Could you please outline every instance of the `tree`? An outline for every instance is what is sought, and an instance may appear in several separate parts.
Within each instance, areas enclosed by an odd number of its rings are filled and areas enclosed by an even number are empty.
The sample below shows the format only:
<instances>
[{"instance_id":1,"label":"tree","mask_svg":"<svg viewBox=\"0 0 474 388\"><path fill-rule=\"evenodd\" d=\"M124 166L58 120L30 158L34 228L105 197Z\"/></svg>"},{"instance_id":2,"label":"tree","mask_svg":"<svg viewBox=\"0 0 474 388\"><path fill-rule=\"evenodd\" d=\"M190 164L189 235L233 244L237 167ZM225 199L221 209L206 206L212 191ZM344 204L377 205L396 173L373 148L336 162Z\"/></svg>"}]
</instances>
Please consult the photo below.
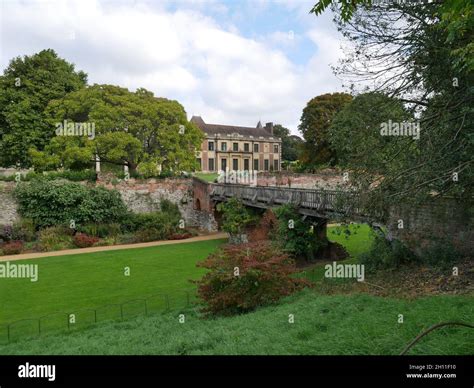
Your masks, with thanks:
<instances>
[{"instance_id":1,"label":"tree","mask_svg":"<svg viewBox=\"0 0 474 388\"><path fill-rule=\"evenodd\" d=\"M290 130L286 128L279 124L274 126L274 134L282 139L282 161L293 161L297 160L301 151L301 145L304 141L296 135L290 135Z\"/></svg>"},{"instance_id":2,"label":"tree","mask_svg":"<svg viewBox=\"0 0 474 388\"><path fill-rule=\"evenodd\" d=\"M83 88L87 81L87 75L81 71L75 71L74 65L58 57L55 51L49 49L30 56L18 57L13 59L0 78L0 165L7 167L17 165L28 168L31 164L31 159L28 150L32 147L42 151L54 134L45 118L44 110L51 100L63 98L66 94Z\"/></svg>"},{"instance_id":3,"label":"tree","mask_svg":"<svg viewBox=\"0 0 474 388\"><path fill-rule=\"evenodd\" d=\"M327 131L335 114L341 110L347 103L351 101L351 95L344 93L334 93L321 95L314 98L309 101L303 111L299 128L302 133L305 140L301 159L303 163L311 169L318 164L330 163L334 165L337 161L337 155L329 146Z\"/></svg>"},{"instance_id":4,"label":"tree","mask_svg":"<svg viewBox=\"0 0 474 388\"><path fill-rule=\"evenodd\" d=\"M63 141L66 155L75 154L68 147L81 147L85 150L79 156L88 155L92 162L97 154L102 161L120 165L127 165L131 170L140 169L140 163L144 163L147 171L150 172L150 164L161 165L164 171L179 171L192 169L196 163L195 151L200 146L203 134L194 124L188 122L184 108L176 101L154 97L153 93L144 89L139 89L135 92L131 92L124 88L110 85L93 85L68 95L60 100L51 101L46 110L50 126L56 126L61 123L85 125L94 129L93 136L88 137L75 134L74 139ZM53 155L46 149L42 156L47 160ZM53 142L57 142L56 137Z\"/></svg>"},{"instance_id":5,"label":"tree","mask_svg":"<svg viewBox=\"0 0 474 388\"><path fill-rule=\"evenodd\" d=\"M335 70L338 76L349 83L352 91L366 91L369 84L372 90L401 101L411 116L416 118L421 128L420 137L415 143L408 138L395 142L387 142L383 148L371 150L379 154L353 165L365 184L370 181L377 183L371 202L378 199L386 204L413 201L422 202L447 194L472 203L474 175L472 167L474 150L474 103L472 47L474 20L473 5L469 2L461 0L456 2L452 1L414 4L397 2L358 7L349 20L336 12L336 21L338 28L351 43L346 49L346 57ZM387 148L399 143L398 153L392 154L393 166L376 166L370 161L394 150ZM356 161L356 153L348 159ZM383 179L379 178L382 171Z\"/></svg>"}]
</instances>

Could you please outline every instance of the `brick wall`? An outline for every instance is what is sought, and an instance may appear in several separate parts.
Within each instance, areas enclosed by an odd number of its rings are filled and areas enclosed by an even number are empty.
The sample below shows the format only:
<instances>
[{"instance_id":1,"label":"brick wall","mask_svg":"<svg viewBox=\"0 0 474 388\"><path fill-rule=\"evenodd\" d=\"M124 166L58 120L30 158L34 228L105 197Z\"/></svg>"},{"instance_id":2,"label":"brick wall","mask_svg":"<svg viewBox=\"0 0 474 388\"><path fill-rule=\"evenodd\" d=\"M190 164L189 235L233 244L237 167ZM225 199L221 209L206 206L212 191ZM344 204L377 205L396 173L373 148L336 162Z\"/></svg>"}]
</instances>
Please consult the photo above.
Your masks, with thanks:
<instances>
[{"instance_id":1,"label":"brick wall","mask_svg":"<svg viewBox=\"0 0 474 388\"><path fill-rule=\"evenodd\" d=\"M428 246L432 244L437 240L452 242L457 250L467 255L471 255L474 250L474 223L472 211L468 203L463 203L450 199L443 198L433 202L416 208L400 205L392 210L390 216L387 226L393 237L404 242L412 249L419 254ZM403 223L403 228L399 228L399 223L400 219Z\"/></svg>"}]
</instances>

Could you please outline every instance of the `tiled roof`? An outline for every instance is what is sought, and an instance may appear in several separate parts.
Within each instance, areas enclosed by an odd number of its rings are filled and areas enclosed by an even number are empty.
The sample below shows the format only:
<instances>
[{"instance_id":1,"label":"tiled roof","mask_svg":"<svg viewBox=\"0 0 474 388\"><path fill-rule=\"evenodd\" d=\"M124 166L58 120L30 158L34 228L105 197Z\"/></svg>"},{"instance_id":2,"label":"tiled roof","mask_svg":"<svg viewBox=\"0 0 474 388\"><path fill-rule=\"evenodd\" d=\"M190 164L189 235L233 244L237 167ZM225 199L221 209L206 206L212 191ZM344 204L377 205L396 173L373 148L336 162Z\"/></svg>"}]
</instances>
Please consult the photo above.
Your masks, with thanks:
<instances>
[{"instance_id":1,"label":"tiled roof","mask_svg":"<svg viewBox=\"0 0 474 388\"><path fill-rule=\"evenodd\" d=\"M190 121L197 125L201 130L211 136L219 134L222 135L231 135L237 133L242 136L247 137L253 136L255 138L260 138L258 137L280 139L274 135L270 133L260 125L260 127L247 127L226 125L216 124L211 124L205 123L203 119L199 116L193 116Z\"/></svg>"}]
</instances>

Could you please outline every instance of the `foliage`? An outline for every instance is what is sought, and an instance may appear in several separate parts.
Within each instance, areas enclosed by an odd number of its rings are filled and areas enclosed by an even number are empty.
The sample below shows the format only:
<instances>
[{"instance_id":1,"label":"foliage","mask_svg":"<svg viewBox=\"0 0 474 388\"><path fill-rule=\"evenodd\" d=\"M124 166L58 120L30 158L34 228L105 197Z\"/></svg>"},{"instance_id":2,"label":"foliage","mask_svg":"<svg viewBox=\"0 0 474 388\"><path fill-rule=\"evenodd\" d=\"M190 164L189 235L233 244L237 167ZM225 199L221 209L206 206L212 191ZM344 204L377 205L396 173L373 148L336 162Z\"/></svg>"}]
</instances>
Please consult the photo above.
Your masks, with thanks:
<instances>
[{"instance_id":1,"label":"foliage","mask_svg":"<svg viewBox=\"0 0 474 388\"><path fill-rule=\"evenodd\" d=\"M74 171L67 170L63 171L52 171L40 173L34 172L29 172L26 174L21 174L19 180L24 182L34 180L49 180L64 179L75 182L85 181L94 182L96 181L96 172L93 170L88 170ZM0 176L0 181L14 181L18 180L17 176L15 174L7 176Z\"/></svg>"},{"instance_id":2,"label":"foliage","mask_svg":"<svg viewBox=\"0 0 474 388\"><path fill-rule=\"evenodd\" d=\"M73 240L75 245L80 248L85 248L90 247L97 243L99 240L99 238L93 236L89 236L86 234L82 233L78 233L74 235Z\"/></svg>"},{"instance_id":3,"label":"foliage","mask_svg":"<svg viewBox=\"0 0 474 388\"><path fill-rule=\"evenodd\" d=\"M251 311L260 306L277 302L280 298L289 295L305 286L307 282L302 279L294 278L295 268L294 262L287 255L283 254L268 243L257 242L243 245L227 245L197 265L208 270L202 279L196 282L198 286L198 295L206 302L205 312L217 315L232 315Z\"/></svg>"},{"instance_id":4,"label":"foliage","mask_svg":"<svg viewBox=\"0 0 474 388\"><path fill-rule=\"evenodd\" d=\"M58 225L41 229L38 234L38 238L39 246L40 250L49 252L50 251L61 250L71 248L73 247L73 237L72 239L73 230L65 226Z\"/></svg>"},{"instance_id":5,"label":"foliage","mask_svg":"<svg viewBox=\"0 0 474 388\"><path fill-rule=\"evenodd\" d=\"M303 164L311 168L319 164L327 163L336 164L338 155L330 146L328 136L328 129L335 115L352 99L351 95L344 93L335 93L331 94L326 94L315 97L309 101L303 111L299 128L303 135L305 141L301 158Z\"/></svg>"},{"instance_id":6,"label":"foliage","mask_svg":"<svg viewBox=\"0 0 474 388\"><path fill-rule=\"evenodd\" d=\"M352 93L366 91L368 83L374 91L399 100L411 117L416 118L420 126L420 138L415 140L408 136L392 141L382 142L380 148L371 148L372 152L366 153L369 144L381 144L374 134L368 134L367 145L362 151L355 147L351 147L348 157L354 163L350 166L364 186L375 185L370 201L385 207L404 201L423 203L434 195L449 195L461 200L471 200L473 193L474 170L472 166L474 150L474 137L472 131L474 127L474 98L472 62L473 9L472 2L461 1L427 2L417 5L401 2L385 2L359 8L348 22L336 14L336 23L345 38L351 42L345 49L345 58L335 70L336 74L350 84ZM376 107L371 111L365 110L364 116L359 115L360 123L358 129L364 130L365 126L375 124L371 116L378 113ZM382 166L376 166L375 160L386 159Z\"/></svg>"},{"instance_id":7,"label":"foliage","mask_svg":"<svg viewBox=\"0 0 474 388\"><path fill-rule=\"evenodd\" d=\"M431 266L436 267L447 268L457 262L462 258L462 254L458 252L451 240L442 239L440 240L435 240L431 241L429 245L421 251L421 261Z\"/></svg>"},{"instance_id":8,"label":"foliage","mask_svg":"<svg viewBox=\"0 0 474 388\"><path fill-rule=\"evenodd\" d=\"M200 146L203 136L202 132L193 124L188 121L184 109L178 102L162 98L157 98L150 92L144 89L139 89L135 92L131 92L125 88L109 85L93 85L68 95L64 98L50 102L46 111L51 124L64 121L94 124L95 132L94 138L74 136L75 137L55 137L44 152L31 151L37 158L37 168L56 167L58 164L72 169L75 162L78 166L95 160L95 155L99 155L101 162L128 166L131 175L141 163L146 176L150 174L151 163L160 164L163 171L170 171L174 173L184 170L192 170L196 165L195 152Z\"/></svg>"},{"instance_id":9,"label":"foliage","mask_svg":"<svg viewBox=\"0 0 474 388\"><path fill-rule=\"evenodd\" d=\"M121 224L117 223L90 223L82 225L76 225L76 230L82 233L86 234L90 236L102 238L111 237L115 237L121 233Z\"/></svg>"},{"instance_id":10,"label":"foliage","mask_svg":"<svg viewBox=\"0 0 474 388\"><path fill-rule=\"evenodd\" d=\"M24 217L31 219L37 228L62 224L69 225L72 221L76 224L94 222L98 223L109 222L119 222L125 217L127 210L118 192L114 190L108 190L102 187L89 187L81 184L61 181L45 181L35 180L31 182L18 184L14 192L19 205L19 213Z\"/></svg>"},{"instance_id":11,"label":"foliage","mask_svg":"<svg viewBox=\"0 0 474 388\"><path fill-rule=\"evenodd\" d=\"M217 205L217 210L222 213L222 229L232 235L238 236L244 232L245 227L249 225L257 219L255 217L248 208L244 206L240 200L236 198L230 198L227 202L223 202Z\"/></svg>"},{"instance_id":12,"label":"foliage","mask_svg":"<svg viewBox=\"0 0 474 388\"><path fill-rule=\"evenodd\" d=\"M283 161L294 161L298 160L301 149L303 144L303 140L299 137L295 135L290 135L290 130L286 128L279 124L274 126L274 135L281 138L282 141L281 146L282 150L281 151Z\"/></svg>"},{"instance_id":13,"label":"foliage","mask_svg":"<svg viewBox=\"0 0 474 388\"><path fill-rule=\"evenodd\" d=\"M26 242L33 242L36 238L36 232L34 223L32 220L24 218L18 221L13 224L12 231L11 240L20 240Z\"/></svg>"},{"instance_id":14,"label":"foliage","mask_svg":"<svg viewBox=\"0 0 474 388\"><path fill-rule=\"evenodd\" d=\"M314 231L314 225L302 218L304 217L300 214L295 206L288 204L276 208L274 212L278 220L277 226L271 238L285 251L297 259L311 260L315 258L315 253L328 242L318 239Z\"/></svg>"},{"instance_id":15,"label":"foliage","mask_svg":"<svg viewBox=\"0 0 474 388\"><path fill-rule=\"evenodd\" d=\"M13 240L11 241L6 243L2 245L1 249L4 255L10 255L19 254L22 252L23 248L23 241Z\"/></svg>"},{"instance_id":16,"label":"foliage","mask_svg":"<svg viewBox=\"0 0 474 388\"><path fill-rule=\"evenodd\" d=\"M364 253L359 256L359 263L365 265L366 272L372 272L381 269L394 269L398 268L403 264L409 263L415 261L416 259L413 253L401 242L397 240L387 241L384 236L376 235L369 251Z\"/></svg>"},{"instance_id":17,"label":"foliage","mask_svg":"<svg viewBox=\"0 0 474 388\"><path fill-rule=\"evenodd\" d=\"M61 99L69 93L83 88L87 80L86 74L81 71L75 71L74 65L58 57L55 51L49 49L30 56L18 57L11 60L0 79L0 166L7 167L17 165L28 168L31 164L31 158L27 151L32 147L42 150L54 134L54 129L48 124L44 111L49 102L54 99Z\"/></svg>"}]
</instances>

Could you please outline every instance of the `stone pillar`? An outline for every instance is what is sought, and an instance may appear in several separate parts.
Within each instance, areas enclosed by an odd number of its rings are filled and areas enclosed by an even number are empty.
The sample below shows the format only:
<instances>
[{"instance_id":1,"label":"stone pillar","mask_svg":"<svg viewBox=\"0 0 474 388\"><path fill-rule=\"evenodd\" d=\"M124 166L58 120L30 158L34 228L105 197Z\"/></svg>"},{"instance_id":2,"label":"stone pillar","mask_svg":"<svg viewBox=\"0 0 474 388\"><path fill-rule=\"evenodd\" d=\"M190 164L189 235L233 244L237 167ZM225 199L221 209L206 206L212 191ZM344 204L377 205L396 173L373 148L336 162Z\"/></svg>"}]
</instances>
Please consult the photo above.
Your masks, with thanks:
<instances>
[{"instance_id":1,"label":"stone pillar","mask_svg":"<svg viewBox=\"0 0 474 388\"><path fill-rule=\"evenodd\" d=\"M327 219L317 219L318 223L317 226L315 226L314 230L315 236L319 239L323 241L327 240Z\"/></svg>"},{"instance_id":2,"label":"stone pillar","mask_svg":"<svg viewBox=\"0 0 474 388\"><path fill-rule=\"evenodd\" d=\"M96 153L95 162L95 167L96 173L100 173L101 169L100 159L98 155Z\"/></svg>"}]
</instances>

